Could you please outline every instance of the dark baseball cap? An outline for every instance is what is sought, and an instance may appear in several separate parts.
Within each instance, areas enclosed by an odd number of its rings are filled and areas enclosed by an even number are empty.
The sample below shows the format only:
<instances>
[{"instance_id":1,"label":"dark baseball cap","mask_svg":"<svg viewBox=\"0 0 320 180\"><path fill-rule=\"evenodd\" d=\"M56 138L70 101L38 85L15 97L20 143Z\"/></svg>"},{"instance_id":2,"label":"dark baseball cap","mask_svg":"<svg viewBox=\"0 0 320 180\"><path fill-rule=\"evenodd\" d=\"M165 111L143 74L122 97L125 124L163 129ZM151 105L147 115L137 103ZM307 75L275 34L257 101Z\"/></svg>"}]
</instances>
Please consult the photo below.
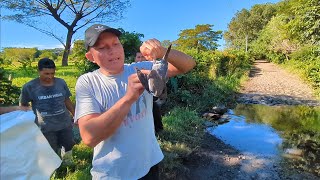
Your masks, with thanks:
<instances>
[{"instance_id":1,"label":"dark baseball cap","mask_svg":"<svg viewBox=\"0 0 320 180\"><path fill-rule=\"evenodd\" d=\"M108 26L100 24L94 24L85 31L85 48L88 50L89 47L93 46L96 42L99 36L102 32L110 32L114 34L119 37L122 34L118 29L112 28Z\"/></svg>"}]
</instances>

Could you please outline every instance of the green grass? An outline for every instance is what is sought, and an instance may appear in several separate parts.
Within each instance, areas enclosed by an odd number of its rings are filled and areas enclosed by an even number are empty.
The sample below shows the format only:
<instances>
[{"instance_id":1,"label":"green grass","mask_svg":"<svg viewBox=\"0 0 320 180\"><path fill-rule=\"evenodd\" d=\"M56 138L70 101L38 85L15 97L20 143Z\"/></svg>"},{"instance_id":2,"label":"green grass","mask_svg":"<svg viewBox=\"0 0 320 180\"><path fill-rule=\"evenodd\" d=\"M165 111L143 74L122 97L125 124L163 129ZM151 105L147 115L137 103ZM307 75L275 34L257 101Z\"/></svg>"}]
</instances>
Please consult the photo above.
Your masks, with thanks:
<instances>
[{"instance_id":1,"label":"green grass","mask_svg":"<svg viewBox=\"0 0 320 180\"><path fill-rule=\"evenodd\" d=\"M54 173L50 179L53 180L58 179L79 180L86 180L91 179L90 168L91 170L91 162L93 154L93 149L83 144L84 143L80 143L78 144L77 144L73 147L72 162L67 164L62 163L62 164Z\"/></svg>"},{"instance_id":2,"label":"green grass","mask_svg":"<svg viewBox=\"0 0 320 180\"><path fill-rule=\"evenodd\" d=\"M77 66L71 65L63 67L60 65L56 65L56 72L55 77L61 78L65 80L69 88L72 95L70 98L71 99L74 104L75 102L75 87L77 79L79 75L79 72L76 67ZM16 66L9 66L5 68L10 72L7 74L11 74L12 80L12 85L14 85L21 88L24 84L33 79L38 77L37 67L35 65L31 70L27 72L23 70Z\"/></svg>"},{"instance_id":3,"label":"green grass","mask_svg":"<svg viewBox=\"0 0 320 180\"><path fill-rule=\"evenodd\" d=\"M162 162L162 166L160 166L160 171L162 175L161 179L170 179L174 178L176 173L185 173L186 169L183 164L183 159L187 158L189 154L201 145L201 141L204 135L204 119L200 118L195 111L191 111L187 108L181 108L177 107L171 111L166 114L163 118L164 130L160 132L158 137L158 141L163 152L165 156L164 160Z\"/></svg>"}]
</instances>

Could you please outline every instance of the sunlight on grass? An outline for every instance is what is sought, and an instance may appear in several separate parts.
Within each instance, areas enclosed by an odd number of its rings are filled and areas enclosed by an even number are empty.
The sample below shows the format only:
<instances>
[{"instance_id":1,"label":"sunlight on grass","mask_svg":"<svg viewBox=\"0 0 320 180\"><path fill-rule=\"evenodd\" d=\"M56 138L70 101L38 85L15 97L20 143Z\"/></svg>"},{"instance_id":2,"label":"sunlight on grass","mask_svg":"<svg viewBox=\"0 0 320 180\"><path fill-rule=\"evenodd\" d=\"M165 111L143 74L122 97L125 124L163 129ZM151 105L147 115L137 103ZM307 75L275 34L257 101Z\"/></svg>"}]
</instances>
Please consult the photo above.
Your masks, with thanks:
<instances>
[{"instance_id":1,"label":"sunlight on grass","mask_svg":"<svg viewBox=\"0 0 320 180\"><path fill-rule=\"evenodd\" d=\"M163 117L164 130L160 134L159 132L158 141L165 155L160 171L163 172L169 172L174 169L179 172L185 172L186 170L183 164L182 159L186 158L188 155L201 145L201 141L204 135L203 127L204 121L202 118L198 117L195 111L191 111L186 108L175 108Z\"/></svg>"},{"instance_id":2,"label":"sunlight on grass","mask_svg":"<svg viewBox=\"0 0 320 180\"><path fill-rule=\"evenodd\" d=\"M12 84L18 87L22 87L24 84L33 79L34 78L28 77L20 77L16 78L13 78L12 80Z\"/></svg>"},{"instance_id":3,"label":"sunlight on grass","mask_svg":"<svg viewBox=\"0 0 320 180\"><path fill-rule=\"evenodd\" d=\"M76 67L71 65L62 67L61 65L57 65L56 68L56 72L55 77L64 79L68 86L72 95L70 98L75 104L75 87L77 79L79 75L79 72ZM33 71L30 71L26 72L22 70L17 67L9 66L11 67L7 67L7 69L10 73L12 78L12 85L22 88L22 86L31 80L38 77L38 73L36 69L36 67L34 67Z\"/></svg>"}]
</instances>

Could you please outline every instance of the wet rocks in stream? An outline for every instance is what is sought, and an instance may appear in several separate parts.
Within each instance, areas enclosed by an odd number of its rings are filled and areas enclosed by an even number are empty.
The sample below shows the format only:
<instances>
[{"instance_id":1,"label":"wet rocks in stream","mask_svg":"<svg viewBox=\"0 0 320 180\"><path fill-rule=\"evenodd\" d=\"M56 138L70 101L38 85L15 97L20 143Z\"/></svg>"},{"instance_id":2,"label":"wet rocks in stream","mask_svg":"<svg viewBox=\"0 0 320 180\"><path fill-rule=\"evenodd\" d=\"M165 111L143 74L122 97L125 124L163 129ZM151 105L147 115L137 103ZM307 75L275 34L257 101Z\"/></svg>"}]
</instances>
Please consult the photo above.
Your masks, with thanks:
<instances>
[{"instance_id":1,"label":"wet rocks in stream","mask_svg":"<svg viewBox=\"0 0 320 180\"><path fill-rule=\"evenodd\" d=\"M205 122L205 126L208 127L217 126L215 125L223 124L229 122L229 118L230 119L227 115L223 115L229 110L224 106L220 105L221 106L216 106L212 108L212 109L207 112L204 112L202 115L203 118L209 120Z\"/></svg>"}]
</instances>

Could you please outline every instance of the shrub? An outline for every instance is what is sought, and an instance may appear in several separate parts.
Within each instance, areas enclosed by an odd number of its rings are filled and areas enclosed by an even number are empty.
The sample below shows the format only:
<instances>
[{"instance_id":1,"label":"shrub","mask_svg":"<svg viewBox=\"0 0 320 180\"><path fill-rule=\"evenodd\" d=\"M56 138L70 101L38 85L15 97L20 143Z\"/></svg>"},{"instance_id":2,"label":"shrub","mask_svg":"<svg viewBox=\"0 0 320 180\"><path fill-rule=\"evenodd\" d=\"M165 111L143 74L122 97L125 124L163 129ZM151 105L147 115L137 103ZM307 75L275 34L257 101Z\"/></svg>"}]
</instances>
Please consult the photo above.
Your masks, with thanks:
<instances>
[{"instance_id":1,"label":"shrub","mask_svg":"<svg viewBox=\"0 0 320 180\"><path fill-rule=\"evenodd\" d=\"M10 75L7 75L7 71L3 68L1 66L0 71L0 79L1 83L0 90L0 105L8 105L17 104L20 92L20 90L17 86L13 85L11 80ZM2 59L0 59L1 62L0 63L2 63Z\"/></svg>"},{"instance_id":2,"label":"shrub","mask_svg":"<svg viewBox=\"0 0 320 180\"><path fill-rule=\"evenodd\" d=\"M302 47L298 50L292 53L290 57L291 57L291 59L285 63L287 67L296 71L302 76L302 78L311 83L311 85L315 88L316 94L319 98L320 96L320 46L307 45L303 47Z\"/></svg>"},{"instance_id":3,"label":"shrub","mask_svg":"<svg viewBox=\"0 0 320 180\"><path fill-rule=\"evenodd\" d=\"M177 106L188 107L199 112L205 111L218 104L227 104L232 102L234 96L232 95L240 83L240 79L250 68L251 62L248 57L244 52L230 50L222 52L217 51L205 52L201 52L197 54L191 54L196 53L196 51L188 50L189 54L196 60L197 64L193 70L187 74L176 76L168 85L169 89L168 100L165 107L163 108L165 112ZM197 59L202 58L204 59Z\"/></svg>"}]
</instances>

